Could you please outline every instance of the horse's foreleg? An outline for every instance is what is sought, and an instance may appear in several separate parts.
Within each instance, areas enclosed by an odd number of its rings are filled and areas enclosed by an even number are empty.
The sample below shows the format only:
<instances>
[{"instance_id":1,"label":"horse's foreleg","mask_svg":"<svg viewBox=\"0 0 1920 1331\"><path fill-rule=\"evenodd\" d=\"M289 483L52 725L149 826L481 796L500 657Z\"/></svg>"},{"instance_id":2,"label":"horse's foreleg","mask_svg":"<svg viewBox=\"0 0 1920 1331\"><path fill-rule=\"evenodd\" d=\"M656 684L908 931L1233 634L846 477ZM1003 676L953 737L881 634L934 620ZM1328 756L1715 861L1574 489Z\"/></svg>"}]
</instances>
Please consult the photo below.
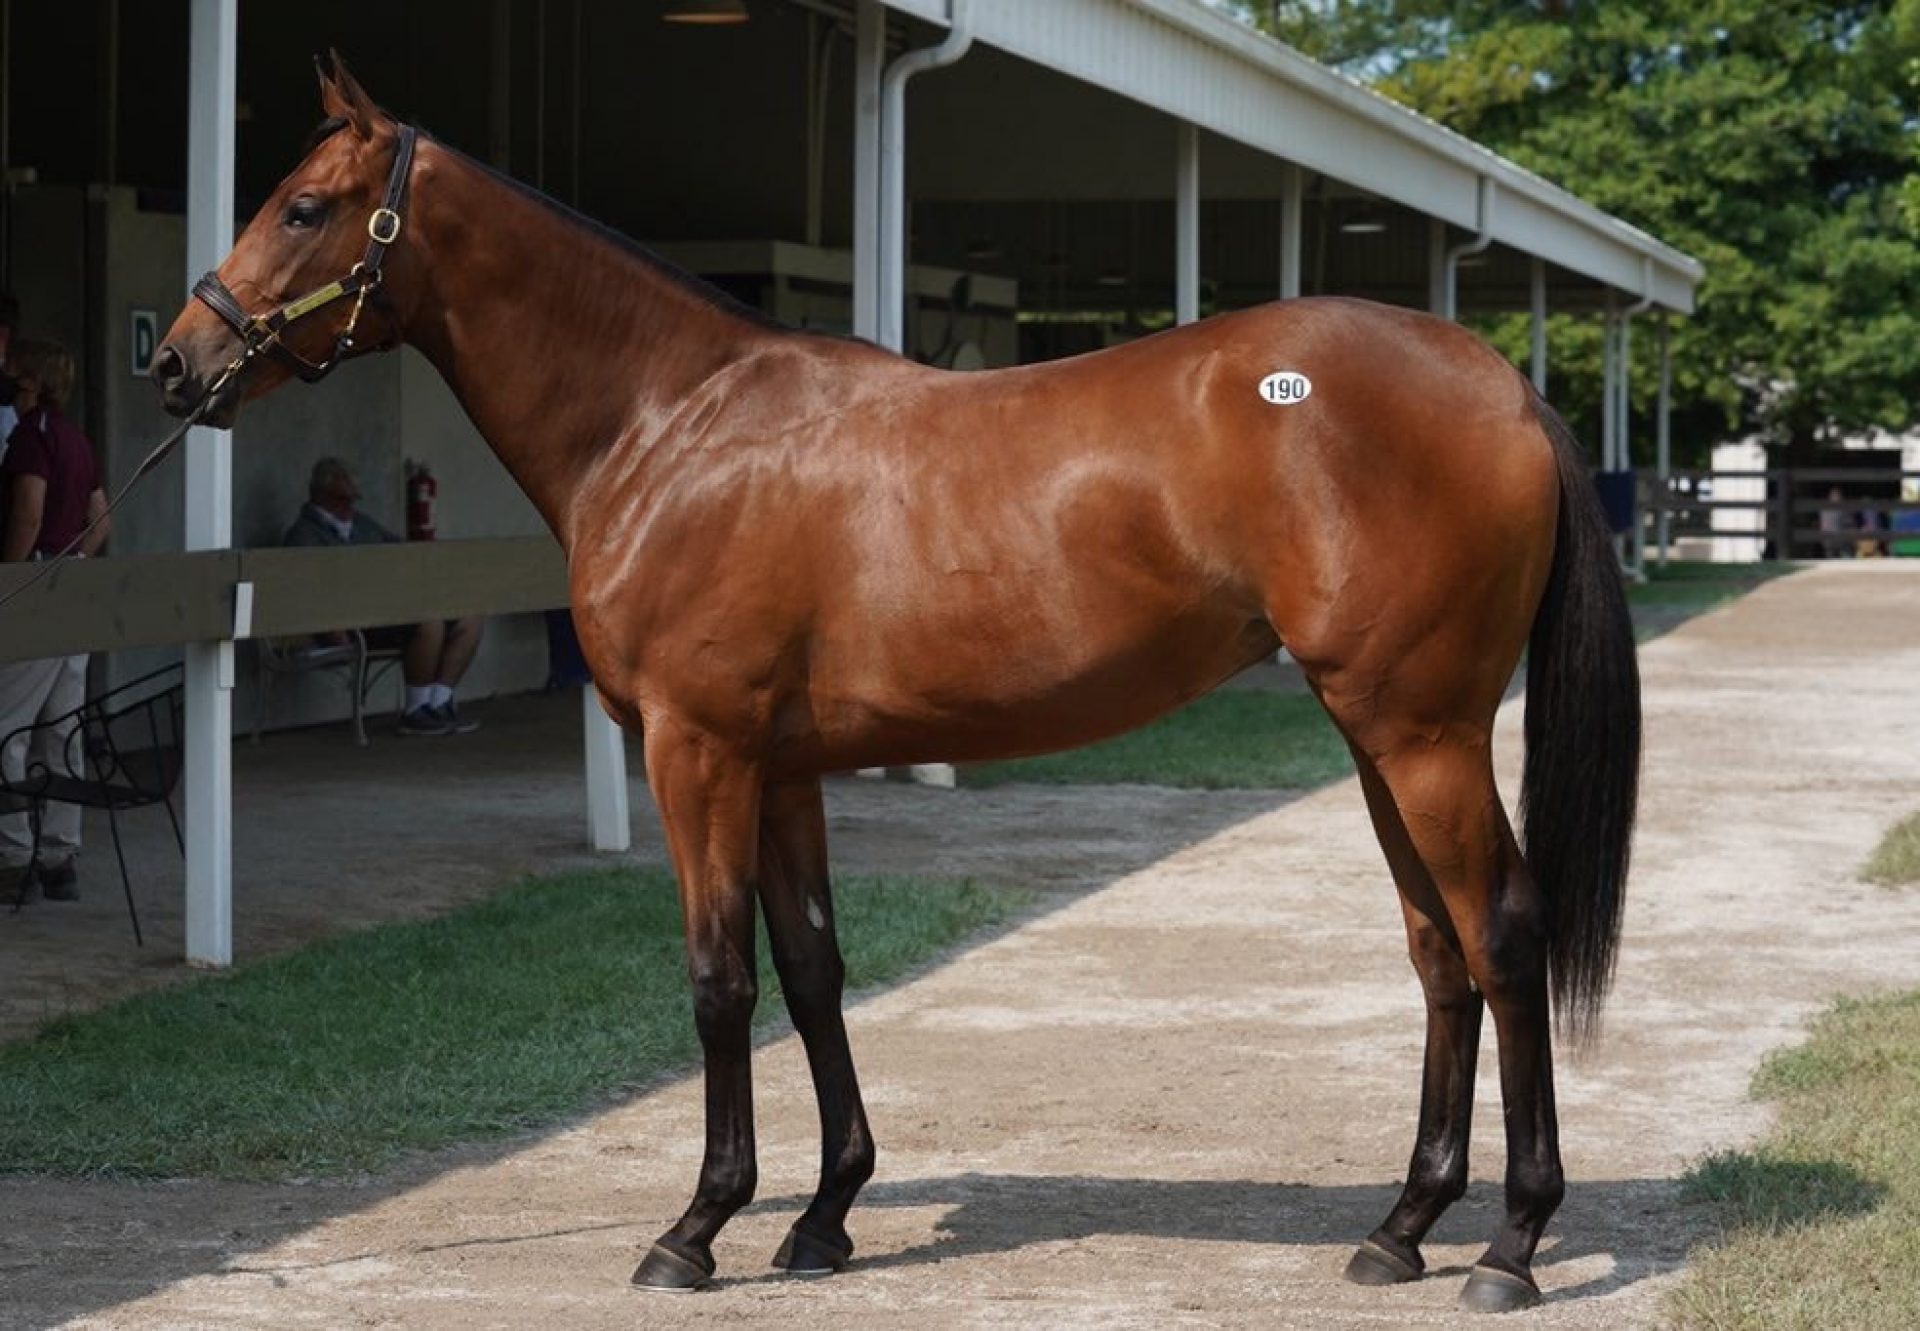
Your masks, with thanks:
<instances>
[{"instance_id":1,"label":"horse's foreleg","mask_svg":"<svg viewBox=\"0 0 1920 1331\"><path fill-rule=\"evenodd\" d=\"M821 1117L822 1163L819 1190L784 1242L773 1262L791 1272L817 1274L841 1269L853 1252L844 1221L858 1191L873 1174L874 1151L841 1011L844 969L837 943L828 874L825 820L818 780L768 786L762 813L759 886L775 963L791 1017L806 1049Z\"/></svg>"},{"instance_id":2,"label":"horse's foreleg","mask_svg":"<svg viewBox=\"0 0 1920 1331\"><path fill-rule=\"evenodd\" d=\"M1529 1267L1541 1234L1564 1194L1553 1094L1546 965L1547 907L1527 870L1499 800L1484 742L1427 744L1423 740L1381 759L1379 765L1412 844L1433 879L1471 975L1492 1011L1497 1029L1507 1141L1506 1223L1469 1278L1461 1300L1470 1308L1500 1312L1534 1305L1541 1299Z\"/></svg>"},{"instance_id":3,"label":"horse's foreleg","mask_svg":"<svg viewBox=\"0 0 1920 1331\"><path fill-rule=\"evenodd\" d=\"M1426 1267L1418 1247L1439 1216L1466 1191L1474 1082L1483 1008L1430 873L1415 850L1387 787L1364 752L1354 752L1372 820L1398 888L1407 928L1410 956L1423 988L1428 1014L1419 1124L1403 1192L1388 1217L1360 1247L1345 1270L1348 1279L1367 1286L1417 1280Z\"/></svg>"},{"instance_id":4,"label":"horse's foreleg","mask_svg":"<svg viewBox=\"0 0 1920 1331\"><path fill-rule=\"evenodd\" d=\"M636 1286L677 1290L697 1287L714 1273L711 1242L728 1220L751 1200L757 1182L750 1063L750 1023L757 995L754 937L754 873L760 797L759 773L705 738L650 719L646 735L646 765L677 873L697 1029L704 1053L706 1113L706 1151L694 1199L680 1220L658 1240L632 1277Z\"/></svg>"}]
</instances>

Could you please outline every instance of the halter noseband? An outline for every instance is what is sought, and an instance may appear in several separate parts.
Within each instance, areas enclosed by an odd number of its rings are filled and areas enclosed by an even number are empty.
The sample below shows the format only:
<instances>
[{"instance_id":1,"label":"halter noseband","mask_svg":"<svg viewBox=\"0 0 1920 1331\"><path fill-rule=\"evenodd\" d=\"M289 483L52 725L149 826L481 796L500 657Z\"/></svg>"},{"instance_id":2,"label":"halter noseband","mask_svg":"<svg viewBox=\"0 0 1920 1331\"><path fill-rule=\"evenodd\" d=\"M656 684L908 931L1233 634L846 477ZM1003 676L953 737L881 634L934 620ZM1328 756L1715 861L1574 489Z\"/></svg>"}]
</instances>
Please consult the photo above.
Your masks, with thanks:
<instances>
[{"instance_id":1,"label":"halter noseband","mask_svg":"<svg viewBox=\"0 0 1920 1331\"><path fill-rule=\"evenodd\" d=\"M265 351L275 356L304 382L317 382L354 351L356 328L368 296L381 286L384 255L400 235L417 132L411 125L400 125L394 160L383 201L366 222L369 241L364 257L343 277L324 285L263 315L249 315L215 271L198 279L191 294L207 305L242 339L243 347L223 380ZM346 325L336 337L331 356L317 364L294 352L281 338L292 324L347 296L355 299Z\"/></svg>"}]
</instances>

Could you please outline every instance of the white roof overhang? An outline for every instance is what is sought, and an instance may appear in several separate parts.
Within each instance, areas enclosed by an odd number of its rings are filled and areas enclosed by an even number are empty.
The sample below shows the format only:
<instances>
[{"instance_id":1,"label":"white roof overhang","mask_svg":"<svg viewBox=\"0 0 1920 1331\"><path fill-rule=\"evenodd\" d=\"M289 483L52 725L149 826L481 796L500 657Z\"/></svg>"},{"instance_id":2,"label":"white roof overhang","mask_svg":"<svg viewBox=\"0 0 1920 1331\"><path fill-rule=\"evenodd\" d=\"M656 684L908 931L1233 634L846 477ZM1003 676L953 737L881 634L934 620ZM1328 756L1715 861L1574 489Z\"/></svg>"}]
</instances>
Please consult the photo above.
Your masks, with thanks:
<instances>
[{"instance_id":1,"label":"white roof overhang","mask_svg":"<svg viewBox=\"0 0 1920 1331\"><path fill-rule=\"evenodd\" d=\"M1480 181L1493 181L1492 240L1671 311L1690 314L1704 267L1699 261L1460 135L1194 0L971 0L968 23L977 41L1123 96L1280 159L1329 175L1470 232L1480 229ZM950 0L882 0L893 9L944 27L949 21Z\"/></svg>"}]
</instances>

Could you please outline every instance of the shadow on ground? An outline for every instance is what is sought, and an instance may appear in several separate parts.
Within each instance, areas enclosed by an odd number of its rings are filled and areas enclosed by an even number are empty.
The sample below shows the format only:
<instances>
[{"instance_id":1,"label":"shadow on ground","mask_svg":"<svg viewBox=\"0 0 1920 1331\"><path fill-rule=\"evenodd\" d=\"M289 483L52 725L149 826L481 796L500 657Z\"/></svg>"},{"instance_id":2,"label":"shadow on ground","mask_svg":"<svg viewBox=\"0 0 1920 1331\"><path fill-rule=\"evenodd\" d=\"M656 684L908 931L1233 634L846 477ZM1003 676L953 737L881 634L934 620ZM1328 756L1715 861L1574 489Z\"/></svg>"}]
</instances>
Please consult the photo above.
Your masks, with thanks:
<instances>
[{"instance_id":1,"label":"shadow on ground","mask_svg":"<svg viewBox=\"0 0 1920 1331\"><path fill-rule=\"evenodd\" d=\"M966 1175L872 1184L849 1221L858 1241L861 1212L881 1208L951 1208L936 1222L937 1239L905 1250L856 1257L853 1272L899 1270L1109 1236L1275 1247L1347 1247L1366 1235L1387 1213L1398 1193L1398 1183L1322 1186L1250 1180L1188 1181L1077 1176ZM50 1325L106 1310L193 1277L214 1274L279 1283L301 1273L457 1249L534 1243L584 1234L620 1235L636 1256L653 1234L641 1222L602 1222L431 1244L371 1247L312 1263L250 1259L320 1222L324 1213L358 1210L425 1180L425 1172L404 1171L377 1184L295 1189L265 1185L203 1187L199 1185L67 1183L90 1216L88 1228L100 1233L99 1192L110 1189L120 1216L111 1246L60 1247L58 1234L41 1233L32 1257L17 1249L0 1264L0 1286L30 1263L57 1260L74 1278L56 1289L36 1281L32 1300L8 1306L7 1325ZM1645 1178L1575 1182L1543 1245L1536 1267L1553 1302L1603 1297L1627 1285L1676 1269L1710 1224L1706 1207L1684 1208L1674 1180ZM1476 1249L1497 1230L1502 1212L1498 1185L1482 1182L1448 1213L1429 1240L1429 1253L1454 1244ZM1597 1256L1609 1259L1596 1273L1564 1286L1554 1279L1554 1267ZM750 1211L797 1213L809 1199L796 1195L758 1201ZM772 1270L750 1276L721 1276L717 1290L789 1280ZM1434 1261L1430 1279L1465 1277L1465 1262ZM1689 1226L1641 1223L1645 1216L1691 1214ZM463 1152L458 1164L484 1167L486 1160Z\"/></svg>"}]
</instances>

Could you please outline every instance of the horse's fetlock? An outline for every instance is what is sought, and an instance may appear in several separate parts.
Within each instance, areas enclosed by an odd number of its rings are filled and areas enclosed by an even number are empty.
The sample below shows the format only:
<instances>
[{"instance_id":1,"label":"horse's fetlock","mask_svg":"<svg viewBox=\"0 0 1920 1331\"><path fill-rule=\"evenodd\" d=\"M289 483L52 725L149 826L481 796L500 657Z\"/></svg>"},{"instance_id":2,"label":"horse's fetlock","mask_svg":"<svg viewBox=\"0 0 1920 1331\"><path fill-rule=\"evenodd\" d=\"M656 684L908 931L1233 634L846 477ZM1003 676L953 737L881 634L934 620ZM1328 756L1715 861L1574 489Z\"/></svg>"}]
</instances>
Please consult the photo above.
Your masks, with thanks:
<instances>
[{"instance_id":1,"label":"horse's fetlock","mask_svg":"<svg viewBox=\"0 0 1920 1331\"><path fill-rule=\"evenodd\" d=\"M845 1188L858 1188L865 1185L874 1175L877 1162L875 1146L866 1132L856 1131L850 1137L846 1146L839 1155L832 1168L832 1181L835 1186Z\"/></svg>"},{"instance_id":2,"label":"horse's fetlock","mask_svg":"<svg viewBox=\"0 0 1920 1331\"><path fill-rule=\"evenodd\" d=\"M711 1169L702 1179L698 1194L699 1202L726 1214L736 1212L751 1203L757 1191L757 1165L750 1161Z\"/></svg>"},{"instance_id":3,"label":"horse's fetlock","mask_svg":"<svg viewBox=\"0 0 1920 1331\"><path fill-rule=\"evenodd\" d=\"M1511 1209L1541 1223L1556 1210L1564 1199L1566 1189L1563 1171L1557 1163L1542 1163L1521 1161L1510 1167L1507 1182L1507 1192Z\"/></svg>"}]
</instances>

